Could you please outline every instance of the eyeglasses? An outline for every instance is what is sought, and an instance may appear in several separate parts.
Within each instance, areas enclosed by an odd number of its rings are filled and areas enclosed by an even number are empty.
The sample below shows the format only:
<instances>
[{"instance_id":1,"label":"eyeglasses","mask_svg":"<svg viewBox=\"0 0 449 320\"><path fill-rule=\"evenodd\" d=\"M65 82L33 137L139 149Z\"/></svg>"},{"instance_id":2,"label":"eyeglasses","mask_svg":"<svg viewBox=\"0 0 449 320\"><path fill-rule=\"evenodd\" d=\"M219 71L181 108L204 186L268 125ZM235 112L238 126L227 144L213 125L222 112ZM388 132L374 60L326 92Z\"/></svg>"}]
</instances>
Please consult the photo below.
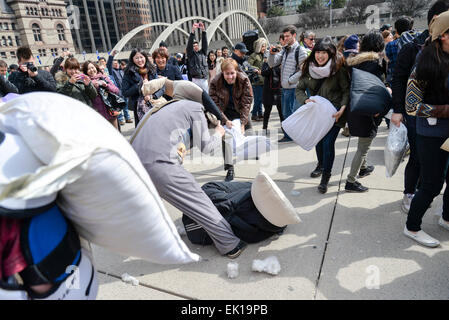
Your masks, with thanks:
<instances>
[{"instance_id":1,"label":"eyeglasses","mask_svg":"<svg viewBox=\"0 0 449 320\"><path fill-rule=\"evenodd\" d=\"M317 39L313 38L306 38L311 41L315 41Z\"/></svg>"}]
</instances>

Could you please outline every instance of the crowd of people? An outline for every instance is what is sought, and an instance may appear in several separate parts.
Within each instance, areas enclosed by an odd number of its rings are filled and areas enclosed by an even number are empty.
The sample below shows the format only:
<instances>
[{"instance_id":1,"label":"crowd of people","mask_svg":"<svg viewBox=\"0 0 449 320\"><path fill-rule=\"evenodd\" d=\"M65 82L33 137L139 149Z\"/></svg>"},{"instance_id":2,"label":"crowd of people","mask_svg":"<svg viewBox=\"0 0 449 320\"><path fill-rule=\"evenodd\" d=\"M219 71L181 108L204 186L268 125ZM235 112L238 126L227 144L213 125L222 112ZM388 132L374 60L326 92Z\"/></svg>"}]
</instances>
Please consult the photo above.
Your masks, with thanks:
<instances>
[{"instance_id":1,"label":"crowd of people","mask_svg":"<svg viewBox=\"0 0 449 320\"><path fill-rule=\"evenodd\" d=\"M127 61L115 59L115 50L109 57L81 63L68 52L54 61L53 67L46 70L37 68L30 47L20 47L17 51L18 65L8 66L0 60L0 96L11 93L22 94L39 91L56 92L78 100L96 111L119 130L121 125L134 122L136 126L154 107L168 104L173 98L173 81L188 80L199 88L198 100L217 117L218 124L208 143L222 143L227 183L235 179L235 163L231 146L226 141L224 127L232 129L238 119L242 135L252 127L252 122L263 121L263 131L267 132L273 105L276 106L281 122L294 114L301 106L314 102L313 96L325 97L335 108L333 126L315 147L317 162L316 168L310 173L311 178L321 178L317 191L326 194L335 158L335 144L339 133L358 138L357 150L352 160L345 187L346 192L362 193L370 191L357 180L369 175L376 169L368 162L368 153L384 118L389 126L405 125L408 131L409 155L404 175L404 195L400 209L409 215L403 234L427 247L436 247L440 242L421 230L422 218L434 199L441 191L445 182L449 182L449 154L439 148L449 137L449 8L445 1L437 1L428 11L428 30L421 32L414 29L413 18L400 17L393 26L387 25L362 35L348 35L337 40L328 36L318 39L314 31L304 31L298 36L296 26L286 26L280 35L278 43L270 45L266 39L258 38L250 49L243 41L230 48L225 47L209 51L206 31L203 23L195 23L192 28L185 52L170 54L167 44L162 42L152 54L138 48L133 49ZM205 200L201 210L191 204L207 198L196 182L177 161L169 162L169 147L157 139L149 140L149 145L158 152L148 171L162 197L177 206L208 231L220 252L232 258L237 257L246 245L233 234L229 226L210 208L212 204ZM354 73L362 70L382 82L392 99L391 108L372 115L362 115L351 110L351 83ZM205 123L204 114L197 105L176 103L151 118L152 130L160 134L165 130L167 135L179 125L188 128L195 119ZM438 225L449 230L449 190L446 186L443 199L443 213ZM118 110L111 105L110 96L122 98L126 103ZM164 79L155 90L144 90L152 81ZM293 139L284 131L279 143L288 143ZM180 184L189 184L196 194L179 189ZM198 30L201 41L195 40Z\"/></svg>"}]
</instances>

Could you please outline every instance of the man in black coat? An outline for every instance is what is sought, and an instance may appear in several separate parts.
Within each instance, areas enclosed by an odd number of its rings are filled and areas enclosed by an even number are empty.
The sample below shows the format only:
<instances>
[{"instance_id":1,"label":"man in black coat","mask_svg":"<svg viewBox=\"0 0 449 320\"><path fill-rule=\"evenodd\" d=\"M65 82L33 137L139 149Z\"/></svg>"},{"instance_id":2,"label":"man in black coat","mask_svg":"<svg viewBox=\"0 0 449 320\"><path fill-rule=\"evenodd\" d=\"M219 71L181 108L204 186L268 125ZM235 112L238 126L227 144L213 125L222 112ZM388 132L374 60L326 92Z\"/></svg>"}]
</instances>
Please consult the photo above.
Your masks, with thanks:
<instances>
[{"instance_id":1,"label":"man in black coat","mask_svg":"<svg viewBox=\"0 0 449 320\"><path fill-rule=\"evenodd\" d=\"M19 71L12 74L9 79L17 88L20 94L23 94L31 92L41 91L56 92L56 82L50 72L43 70L37 70L35 63L35 59L30 48L28 47L20 47L17 51L17 56L19 64Z\"/></svg>"},{"instance_id":2,"label":"man in black coat","mask_svg":"<svg viewBox=\"0 0 449 320\"><path fill-rule=\"evenodd\" d=\"M395 125L399 127L401 122L404 122L408 130L408 139L410 147L410 156L405 171L405 185L404 196L401 208L403 212L408 213L412 199L417 187L420 173L419 161L416 146L416 118L406 114L405 107L405 100L408 80L414 66L418 54L421 50L429 36L429 31L426 30L412 42L406 44L402 48L398 55L392 81L393 107L393 113L390 121ZM447 11L449 8L445 1L439 0L429 9L427 19L429 25L433 17Z\"/></svg>"},{"instance_id":3,"label":"man in black coat","mask_svg":"<svg viewBox=\"0 0 449 320\"><path fill-rule=\"evenodd\" d=\"M194 23L188 42L187 47L187 59L188 69L193 82L199 86L205 91L207 92L209 91L208 84L208 75L209 73L207 61L207 52L208 48L207 37L204 24L202 23ZM195 30L199 28L202 30L202 47L200 51L199 47L199 43L196 41L194 41L195 35Z\"/></svg>"}]
</instances>

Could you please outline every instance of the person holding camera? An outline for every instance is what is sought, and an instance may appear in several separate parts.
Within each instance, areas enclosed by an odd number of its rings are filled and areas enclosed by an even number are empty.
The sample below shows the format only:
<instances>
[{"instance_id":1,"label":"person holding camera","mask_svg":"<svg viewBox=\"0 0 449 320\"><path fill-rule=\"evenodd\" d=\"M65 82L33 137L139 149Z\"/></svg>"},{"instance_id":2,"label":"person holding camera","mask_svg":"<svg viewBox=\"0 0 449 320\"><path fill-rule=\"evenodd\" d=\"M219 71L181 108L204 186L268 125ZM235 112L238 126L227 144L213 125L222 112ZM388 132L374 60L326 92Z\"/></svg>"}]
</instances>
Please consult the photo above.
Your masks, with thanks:
<instances>
[{"instance_id":1,"label":"person holding camera","mask_svg":"<svg viewBox=\"0 0 449 320\"><path fill-rule=\"evenodd\" d=\"M92 104L94 109L98 112L107 120L118 130L119 130L117 118L120 112L115 113L111 113L108 109L104 101L104 94L110 92L117 95L121 92L113 83L107 75L102 72L99 66L95 63L91 61L86 61L83 65L82 70L85 76L90 78L97 92L97 96L93 99Z\"/></svg>"},{"instance_id":2,"label":"person holding camera","mask_svg":"<svg viewBox=\"0 0 449 320\"><path fill-rule=\"evenodd\" d=\"M201 21L200 23L194 23L188 42L187 47L187 59L188 69L193 82L207 92L209 91L208 80L208 73L209 75L207 60L207 53L208 47L207 36L204 25ZM202 47L200 51L199 46L199 42L194 40L195 36L195 32L198 28L202 30Z\"/></svg>"},{"instance_id":3,"label":"person holding camera","mask_svg":"<svg viewBox=\"0 0 449 320\"><path fill-rule=\"evenodd\" d=\"M19 66L19 70L11 75L9 79L18 89L20 94L23 94L31 92L41 91L56 92L56 82L50 72L43 70L38 70L35 64L35 59L30 48L28 47L19 47L16 54L18 59Z\"/></svg>"},{"instance_id":4,"label":"person holding camera","mask_svg":"<svg viewBox=\"0 0 449 320\"><path fill-rule=\"evenodd\" d=\"M264 55L266 51L267 47L267 42L265 38L260 38L254 42L254 52L249 56L248 62L254 69L255 77L252 78L252 84L254 96L254 107L253 107L251 120L256 121L260 121L264 119L263 115L262 102L263 94L264 78L262 74L262 68L264 61Z\"/></svg>"},{"instance_id":5,"label":"person holding camera","mask_svg":"<svg viewBox=\"0 0 449 320\"><path fill-rule=\"evenodd\" d=\"M89 77L80 72L80 65L77 59L72 57L66 60L64 64L64 71L59 71L55 76L57 92L63 94L80 101L93 108L92 100L97 96L97 91L91 81Z\"/></svg>"}]
</instances>

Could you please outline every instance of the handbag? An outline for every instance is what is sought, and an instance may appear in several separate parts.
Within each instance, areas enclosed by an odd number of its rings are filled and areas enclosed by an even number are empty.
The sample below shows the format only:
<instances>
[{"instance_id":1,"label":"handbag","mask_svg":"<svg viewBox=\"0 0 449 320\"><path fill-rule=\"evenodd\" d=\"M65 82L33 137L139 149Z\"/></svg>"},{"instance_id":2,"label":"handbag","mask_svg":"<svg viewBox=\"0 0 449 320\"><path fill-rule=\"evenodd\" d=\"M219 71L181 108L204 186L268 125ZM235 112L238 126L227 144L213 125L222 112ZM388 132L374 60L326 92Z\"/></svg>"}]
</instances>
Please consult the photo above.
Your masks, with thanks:
<instances>
[{"instance_id":1,"label":"handbag","mask_svg":"<svg viewBox=\"0 0 449 320\"><path fill-rule=\"evenodd\" d=\"M107 89L103 87L99 87L98 92L103 102L106 106L106 108L108 112L111 116L118 116L122 110L126 107L126 101L120 96L107 90Z\"/></svg>"}]
</instances>

